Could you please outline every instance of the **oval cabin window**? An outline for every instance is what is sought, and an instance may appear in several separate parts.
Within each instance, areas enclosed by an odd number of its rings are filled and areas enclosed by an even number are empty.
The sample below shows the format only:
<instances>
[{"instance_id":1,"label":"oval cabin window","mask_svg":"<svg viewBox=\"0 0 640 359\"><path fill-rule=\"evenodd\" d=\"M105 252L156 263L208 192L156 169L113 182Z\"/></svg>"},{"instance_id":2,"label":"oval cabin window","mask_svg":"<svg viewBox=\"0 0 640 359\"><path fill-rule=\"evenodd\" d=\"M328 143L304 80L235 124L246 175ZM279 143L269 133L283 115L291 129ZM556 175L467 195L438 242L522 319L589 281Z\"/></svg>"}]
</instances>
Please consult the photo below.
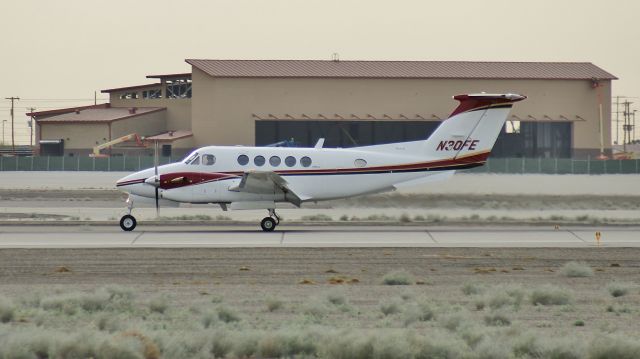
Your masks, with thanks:
<instances>
[{"instance_id":1,"label":"oval cabin window","mask_svg":"<svg viewBox=\"0 0 640 359\"><path fill-rule=\"evenodd\" d=\"M366 166L367 165L367 161L363 159L356 159L354 163L355 165L355 167L361 168Z\"/></svg>"},{"instance_id":2,"label":"oval cabin window","mask_svg":"<svg viewBox=\"0 0 640 359\"><path fill-rule=\"evenodd\" d=\"M249 161L249 157L246 155L240 155L237 160L240 165L247 165Z\"/></svg>"},{"instance_id":3,"label":"oval cabin window","mask_svg":"<svg viewBox=\"0 0 640 359\"><path fill-rule=\"evenodd\" d=\"M296 162L296 158L292 156L289 156L285 158L285 163L288 167L292 167L295 166Z\"/></svg>"},{"instance_id":4,"label":"oval cabin window","mask_svg":"<svg viewBox=\"0 0 640 359\"><path fill-rule=\"evenodd\" d=\"M270 165L274 167L276 167L280 165L281 164L281 160L280 157L276 156L272 156L269 161Z\"/></svg>"},{"instance_id":5,"label":"oval cabin window","mask_svg":"<svg viewBox=\"0 0 640 359\"><path fill-rule=\"evenodd\" d=\"M264 165L266 161L264 157L262 156L256 156L254 159L254 164L257 166L262 166Z\"/></svg>"},{"instance_id":6,"label":"oval cabin window","mask_svg":"<svg viewBox=\"0 0 640 359\"><path fill-rule=\"evenodd\" d=\"M311 166L312 162L312 161L309 157L305 156L300 159L300 163L303 167L307 167Z\"/></svg>"}]
</instances>

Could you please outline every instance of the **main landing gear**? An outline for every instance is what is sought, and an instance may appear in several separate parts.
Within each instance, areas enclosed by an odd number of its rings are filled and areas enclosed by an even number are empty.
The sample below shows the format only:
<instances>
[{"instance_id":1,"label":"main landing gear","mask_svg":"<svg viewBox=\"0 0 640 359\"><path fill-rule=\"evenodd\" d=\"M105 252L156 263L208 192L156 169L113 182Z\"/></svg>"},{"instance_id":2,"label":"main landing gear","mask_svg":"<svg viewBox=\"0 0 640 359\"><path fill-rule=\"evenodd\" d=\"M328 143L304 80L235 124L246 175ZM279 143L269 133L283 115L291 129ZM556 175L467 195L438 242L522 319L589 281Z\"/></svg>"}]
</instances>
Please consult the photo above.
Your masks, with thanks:
<instances>
[{"instance_id":1,"label":"main landing gear","mask_svg":"<svg viewBox=\"0 0 640 359\"><path fill-rule=\"evenodd\" d=\"M277 225L279 225L281 218L276 214L275 209L269 209L269 217L265 217L261 222L261 228L266 232L270 232L274 230Z\"/></svg>"},{"instance_id":2,"label":"main landing gear","mask_svg":"<svg viewBox=\"0 0 640 359\"><path fill-rule=\"evenodd\" d=\"M133 207L133 200L130 198L127 199L127 204L128 214L125 215L121 218L119 223L122 230L127 231L131 231L136 228L137 222L135 218L135 217L131 215L131 214Z\"/></svg>"}]
</instances>

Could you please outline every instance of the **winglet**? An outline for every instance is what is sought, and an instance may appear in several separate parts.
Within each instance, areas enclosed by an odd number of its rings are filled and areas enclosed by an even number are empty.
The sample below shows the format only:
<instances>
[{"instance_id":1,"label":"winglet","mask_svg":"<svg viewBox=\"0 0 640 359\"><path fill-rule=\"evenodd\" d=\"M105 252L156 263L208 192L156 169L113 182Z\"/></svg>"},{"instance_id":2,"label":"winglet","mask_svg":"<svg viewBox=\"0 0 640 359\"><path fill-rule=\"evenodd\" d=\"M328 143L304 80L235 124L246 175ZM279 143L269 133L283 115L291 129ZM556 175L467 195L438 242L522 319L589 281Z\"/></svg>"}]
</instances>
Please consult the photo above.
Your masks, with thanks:
<instances>
[{"instance_id":1,"label":"winglet","mask_svg":"<svg viewBox=\"0 0 640 359\"><path fill-rule=\"evenodd\" d=\"M324 143L325 139L326 138L319 138L317 142L314 147L315 149L319 149L323 148Z\"/></svg>"}]
</instances>

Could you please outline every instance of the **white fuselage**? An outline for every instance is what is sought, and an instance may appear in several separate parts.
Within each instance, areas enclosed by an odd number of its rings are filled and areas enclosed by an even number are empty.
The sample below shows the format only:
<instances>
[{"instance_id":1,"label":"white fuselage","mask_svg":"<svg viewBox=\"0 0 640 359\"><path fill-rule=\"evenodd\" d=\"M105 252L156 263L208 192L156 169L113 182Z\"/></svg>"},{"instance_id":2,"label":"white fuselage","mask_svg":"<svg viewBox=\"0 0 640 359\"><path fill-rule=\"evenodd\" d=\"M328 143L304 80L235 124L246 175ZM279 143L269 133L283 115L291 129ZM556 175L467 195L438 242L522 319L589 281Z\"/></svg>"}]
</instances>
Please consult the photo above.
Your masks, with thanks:
<instances>
[{"instance_id":1,"label":"white fuselage","mask_svg":"<svg viewBox=\"0 0 640 359\"><path fill-rule=\"evenodd\" d=\"M196 183L168 188L160 187L160 198L178 202L201 203L223 203L264 201L285 202L284 192L279 191L269 194L261 194L237 192L229 189L239 186L243 173L254 171L259 172L273 172L284 178L297 193L304 195L304 201L317 201L348 197L392 190L396 184L423 178L447 170L446 168L425 168L425 157L416 155L414 151L409 151L412 147L421 145L422 141L387 145L360 147L351 149L319 148L312 148L217 146L206 147L196 150L183 161L157 167L160 178L174 178L182 176L197 176L201 174L207 177ZM154 198L156 189L143 181L154 176L154 168L132 174L118 181L119 188L132 194L145 197ZM203 155L212 155L216 158L214 164L205 164ZM239 160L240 156L245 156L249 163L241 164ZM186 163L198 156L199 162ZM259 157L265 158L263 165ZM311 163L305 162L308 157Z\"/></svg>"}]
</instances>

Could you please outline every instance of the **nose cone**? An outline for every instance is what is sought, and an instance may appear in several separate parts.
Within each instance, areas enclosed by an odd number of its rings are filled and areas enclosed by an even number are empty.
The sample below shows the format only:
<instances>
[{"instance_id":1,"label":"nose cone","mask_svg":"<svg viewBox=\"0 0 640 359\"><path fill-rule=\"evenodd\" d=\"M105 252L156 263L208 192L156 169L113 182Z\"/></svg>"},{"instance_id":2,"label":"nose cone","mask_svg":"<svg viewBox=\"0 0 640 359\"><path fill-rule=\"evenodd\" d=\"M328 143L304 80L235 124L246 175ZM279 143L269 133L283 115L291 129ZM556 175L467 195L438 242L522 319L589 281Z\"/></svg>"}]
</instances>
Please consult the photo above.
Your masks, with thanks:
<instances>
[{"instance_id":1,"label":"nose cone","mask_svg":"<svg viewBox=\"0 0 640 359\"><path fill-rule=\"evenodd\" d=\"M116 182L116 186L118 189L131 194L147 197L155 197L155 188L145 183L146 180L151 177L154 177L154 170L150 169L138 172L137 172L127 176L120 179Z\"/></svg>"}]
</instances>

